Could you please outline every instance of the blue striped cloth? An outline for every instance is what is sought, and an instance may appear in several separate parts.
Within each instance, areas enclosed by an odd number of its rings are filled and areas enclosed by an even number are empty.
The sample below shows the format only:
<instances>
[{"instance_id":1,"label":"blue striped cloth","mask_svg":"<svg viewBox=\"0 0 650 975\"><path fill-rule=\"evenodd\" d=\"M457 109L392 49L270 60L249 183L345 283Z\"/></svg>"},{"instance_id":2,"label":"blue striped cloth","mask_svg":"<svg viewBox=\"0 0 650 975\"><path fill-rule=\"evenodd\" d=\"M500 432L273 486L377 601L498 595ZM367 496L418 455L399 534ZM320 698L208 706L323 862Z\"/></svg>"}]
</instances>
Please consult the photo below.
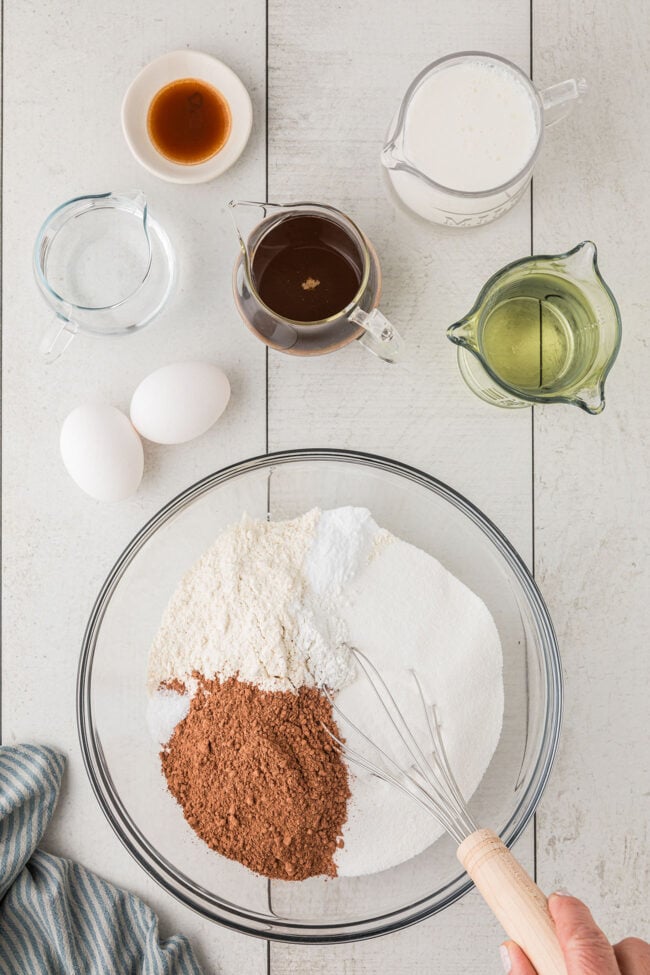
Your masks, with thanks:
<instances>
[{"instance_id":1,"label":"blue striped cloth","mask_svg":"<svg viewBox=\"0 0 650 975\"><path fill-rule=\"evenodd\" d=\"M58 858L36 849L55 809L65 765L64 757L50 748L28 745L0 747L0 975L194 975L202 975L188 941L180 935L159 942L157 916L137 897L114 887L72 861Z\"/></svg>"}]
</instances>

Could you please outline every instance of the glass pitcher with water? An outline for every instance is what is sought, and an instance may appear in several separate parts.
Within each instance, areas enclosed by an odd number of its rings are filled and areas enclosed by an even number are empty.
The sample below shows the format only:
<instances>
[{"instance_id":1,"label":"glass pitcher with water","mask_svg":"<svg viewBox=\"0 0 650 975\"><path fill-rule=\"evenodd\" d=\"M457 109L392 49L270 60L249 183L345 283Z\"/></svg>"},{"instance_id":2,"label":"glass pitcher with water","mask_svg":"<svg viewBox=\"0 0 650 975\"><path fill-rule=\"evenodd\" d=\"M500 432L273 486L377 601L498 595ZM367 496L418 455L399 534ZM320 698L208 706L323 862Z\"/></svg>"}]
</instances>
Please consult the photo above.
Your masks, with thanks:
<instances>
[{"instance_id":1,"label":"glass pitcher with water","mask_svg":"<svg viewBox=\"0 0 650 975\"><path fill-rule=\"evenodd\" d=\"M37 284L44 299L55 314L55 319L42 339L41 350L46 362L53 362L62 354L76 335L83 333L105 336L132 334L152 321L163 309L171 293L175 278L175 258L173 248L165 230L150 214L145 196L139 191L95 194L77 197L57 207L44 222L36 239L33 257L33 268Z\"/></svg>"},{"instance_id":2,"label":"glass pitcher with water","mask_svg":"<svg viewBox=\"0 0 650 975\"><path fill-rule=\"evenodd\" d=\"M394 362L400 357L403 342L396 330L378 308L381 292L381 272L378 258L373 245L350 218L332 207L311 203L283 205L243 201L229 203L241 249L234 267L233 286L236 306L243 321L255 335L271 348L294 355L311 356L335 351L355 340L385 361Z\"/></svg>"},{"instance_id":3,"label":"glass pitcher with water","mask_svg":"<svg viewBox=\"0 0 650 975\"><path fill-rule=\"evenodd\" d=\"M534 256L515 261L496 273L485 285L468 315L448 328L448 338L458 346L458 365L467 386L486 402L505 408L525 407L535 403L561 402L576 405L590 414L599 414L605 406L604 383L618 353L621 339L621 320L617 302L598 270L596 246L590 241L584 241L567 253L555 256Z\"/></svg>"}]
</instances>

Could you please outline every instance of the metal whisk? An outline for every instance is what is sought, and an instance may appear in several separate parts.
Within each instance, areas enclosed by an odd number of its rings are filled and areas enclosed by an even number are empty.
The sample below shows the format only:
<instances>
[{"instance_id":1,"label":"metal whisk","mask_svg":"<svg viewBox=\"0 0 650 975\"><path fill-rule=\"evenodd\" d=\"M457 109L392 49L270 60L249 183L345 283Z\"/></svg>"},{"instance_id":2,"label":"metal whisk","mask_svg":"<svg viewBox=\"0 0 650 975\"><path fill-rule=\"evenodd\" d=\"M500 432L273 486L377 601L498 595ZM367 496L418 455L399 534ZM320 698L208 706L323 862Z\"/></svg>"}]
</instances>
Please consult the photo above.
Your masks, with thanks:
<instances>
[{"instance_id":1,"label":"metal whisk","mask_svg":"<svg viewBox=\"0 0 650 975\"><path fill-rule=\"evenodd\" d=\"M371 757L352 747L343 739L329 732L348 762L371 773L410 797L434 817L459 846L457 852L458 859L509 936L522 947L540 975L566 975L566 968L545 896L493 830L479 828L472 818L449 764L435 707L427 704L422 685L415 671L411 671L425 718L430 740L426 753L417 741L386 682L369 658L356 648L351 648L363 679L368 681L395 737L410 762L407 769L385 749L363 732L338 705L334 696L327 692L333 711L368 747Z\"/></svg>"}]
</instances>

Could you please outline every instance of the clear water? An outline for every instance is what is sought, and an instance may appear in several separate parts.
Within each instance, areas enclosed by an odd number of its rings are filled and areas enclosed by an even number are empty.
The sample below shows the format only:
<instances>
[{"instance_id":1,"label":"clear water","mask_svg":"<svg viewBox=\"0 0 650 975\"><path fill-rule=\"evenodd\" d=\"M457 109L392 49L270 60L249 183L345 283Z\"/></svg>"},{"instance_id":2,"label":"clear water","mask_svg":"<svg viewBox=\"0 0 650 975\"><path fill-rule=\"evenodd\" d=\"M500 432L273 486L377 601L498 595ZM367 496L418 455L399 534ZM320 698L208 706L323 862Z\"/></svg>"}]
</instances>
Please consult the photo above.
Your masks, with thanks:
<instances>
[{"instance_id":1,"label":"clear water","mask_svg":"<svg viewBox=\"0 0 650 975\"><path fill-rule=\"evenodd\" d=\"M90 209L67 221L60 229L52 241L47 254L45 272L49 285L60 297L74 305L91 308L103 308L119 303L131 295L142 284L149 262L149 247L141 216L108 206Z\"/></svg>"}]
</instances>

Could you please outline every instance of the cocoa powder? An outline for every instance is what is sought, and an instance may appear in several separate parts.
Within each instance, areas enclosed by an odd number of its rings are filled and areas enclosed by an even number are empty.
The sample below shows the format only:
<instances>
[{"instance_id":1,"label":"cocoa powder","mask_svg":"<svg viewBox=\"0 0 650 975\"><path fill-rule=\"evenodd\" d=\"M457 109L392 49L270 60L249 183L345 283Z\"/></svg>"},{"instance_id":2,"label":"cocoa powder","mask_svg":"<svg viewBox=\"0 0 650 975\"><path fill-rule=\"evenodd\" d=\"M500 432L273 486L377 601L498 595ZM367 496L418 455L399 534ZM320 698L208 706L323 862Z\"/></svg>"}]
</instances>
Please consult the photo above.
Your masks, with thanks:
<instances>
[{"instance_id":1,"label":"cocoa powder","mask_svg":"<svg viewBox=\"0 0 650 975\"><path fill-rule=\"evenodd\" d=\"M346 816L349 793L347 767L325 728L340 737L328 699L316 688L301 687L297 693L286 691L268 692L234 677L222 682L193 675L198 684L187 717L179 723L160 757L170 791L182 807L187 822L212 849L270 878L298 881L316 875L335 875L334 852L342 843L341 835Z\"/></svg>"}]
</instances>

